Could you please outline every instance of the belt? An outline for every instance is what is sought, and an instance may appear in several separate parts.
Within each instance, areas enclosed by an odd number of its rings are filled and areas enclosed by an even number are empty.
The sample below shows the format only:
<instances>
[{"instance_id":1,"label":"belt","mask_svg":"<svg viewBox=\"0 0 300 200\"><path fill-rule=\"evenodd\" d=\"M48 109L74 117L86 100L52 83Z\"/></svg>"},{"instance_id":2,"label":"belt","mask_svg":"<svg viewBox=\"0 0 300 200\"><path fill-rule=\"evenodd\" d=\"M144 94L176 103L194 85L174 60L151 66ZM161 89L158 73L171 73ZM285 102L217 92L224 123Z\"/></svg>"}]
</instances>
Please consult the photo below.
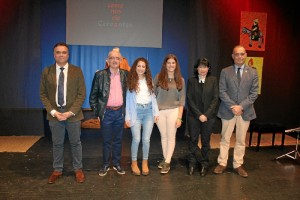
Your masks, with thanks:
<instances>
[{"instance_id":1,"label":"belt","mask_svg":"<svg viewBox=\"0 0 300 200\"><path fill-rule=\"evenodd\" d=\"M67 106L63 106L59 107L56 108L60 109L65 109L66 107Z\"/></svg>"},{"instance_id":2,"label":"belt","mask_svg":"<svg viewBox=\"0 0 300 200\"><path fill-rule=\"evenodd\" d=\"M144 108L152 105L151 101L150 103L146 104L141 104L137 103L137 106Z\"/></svg>"},{"instance_id":3,"label":"belt","mask_svg":"<svg viewBox=\"0 0 300 200\"><path fill-rule=\"evenodd\" d=\"M119 106L107 106L106 109L115 110L119 110L122 106L123 105Z\"/></svg>"}]
</instances>

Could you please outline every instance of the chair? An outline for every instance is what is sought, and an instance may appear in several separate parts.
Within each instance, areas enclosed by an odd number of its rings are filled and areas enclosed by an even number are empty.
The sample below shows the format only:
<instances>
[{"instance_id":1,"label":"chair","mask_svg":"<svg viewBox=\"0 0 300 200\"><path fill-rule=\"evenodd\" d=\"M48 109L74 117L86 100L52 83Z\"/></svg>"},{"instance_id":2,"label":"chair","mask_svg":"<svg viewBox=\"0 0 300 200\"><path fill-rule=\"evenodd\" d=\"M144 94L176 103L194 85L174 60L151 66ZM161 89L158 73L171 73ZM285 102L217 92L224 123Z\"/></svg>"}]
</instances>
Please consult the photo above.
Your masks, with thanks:
<instances>
[{"instance_id":1,"label":"chair","mask_svg":"<svg viewBox=\"0 0 300 200\"><path fill-rule=\"evenodd\" d=\"M275 134L278 133L282 133L281 149L282 151L284 147L285 133L285 126L279 123L261 122L253 121L255 122L251 122L249 128L250 135L249 142L249 147L251 147L252 138L253 132L257 132L258 133L258 137L257 142L256 151L259 151L260 142L261 138L261 134L268 133L273 133L272 142L272 147L274 146Z\"/></svg>"}]
</instances>

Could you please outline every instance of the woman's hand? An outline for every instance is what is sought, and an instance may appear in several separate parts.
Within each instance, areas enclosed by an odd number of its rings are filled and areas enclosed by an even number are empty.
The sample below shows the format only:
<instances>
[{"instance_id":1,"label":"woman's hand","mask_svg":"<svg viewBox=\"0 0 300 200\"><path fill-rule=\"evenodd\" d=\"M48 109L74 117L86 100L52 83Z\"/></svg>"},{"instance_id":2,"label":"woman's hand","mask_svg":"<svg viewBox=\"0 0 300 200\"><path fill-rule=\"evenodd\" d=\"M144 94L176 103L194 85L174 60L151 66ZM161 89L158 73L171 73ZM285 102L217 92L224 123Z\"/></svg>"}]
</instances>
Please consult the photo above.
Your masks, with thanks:
<instances>
[{"instance_id":1,"label":"woman's hand","mask_svg":"<svg viewBox=\"0 0 300 200\"><path fill-rule=\"evenodd\" d=\"M130 127L130 120L125 120L125 123L127 127Z\"/></svg>"},{"instance_id":2,"label":"woman's hand","mask_svg":"<svg viewBox=\"0 0 300 200\"><path fill-rule=\"evenodd\" d=\"M178 117L176 121L176 128L177 128L181 127L182 123L182 119Z\"/></svg>"}]
</instances>

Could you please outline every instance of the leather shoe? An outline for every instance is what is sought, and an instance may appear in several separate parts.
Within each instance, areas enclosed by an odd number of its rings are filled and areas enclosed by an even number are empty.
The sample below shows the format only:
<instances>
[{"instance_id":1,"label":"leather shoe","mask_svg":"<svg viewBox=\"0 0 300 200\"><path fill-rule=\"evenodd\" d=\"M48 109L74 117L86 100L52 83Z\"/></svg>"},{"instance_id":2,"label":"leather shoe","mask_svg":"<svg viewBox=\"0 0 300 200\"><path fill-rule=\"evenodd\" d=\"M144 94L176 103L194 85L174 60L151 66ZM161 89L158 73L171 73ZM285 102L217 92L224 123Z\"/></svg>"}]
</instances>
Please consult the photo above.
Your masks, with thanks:
<instances>
[{"instance_id":1,"label":"leather shoe","mask_svg":"<svg viewBox=\"0 0 300 200\"><path fill-rule=\"evenodd\" d=\"M245 178L248 177L248 174L243 166L241 165L240 167L236 168L233 169L241 176Z\"/></svg>"},{"instance_id":2,"label":"leather shoe","mask_svg":"<svg viewBox=\"0 0 300 200\"><path fill-rule=\"evenodd\" d=\"M54 170L48 179L48 184L52 184L55 183L56 180L61 176L62 176L62 172L55 171Z\"/></svg>"},{"instance_id":3,"label":"leather shoe","mask_svg":"<svg viewBox=\"0 0 300 200\"><path fill-rule=\"evenodd\" d=\"M219 165L214 169L214 173L217 174L221 174L225 171L226 167L226 166Z\"/></svg>"},{"instance_id":4,"label":"leather shoe","mask_svg":"<svg viewBox=\"0 0 300 200\"><path fill-rule=\"evenodd\" d=\"M189 166L188 173L188 175L193 175L194 171L195 167L194 169L194 166Z\"/></svg>"},{"instance_id":5,"label":"leather shoe","mask_svg":"<svg viewBox=\"0 0 300 200\"><path fill-rule=\"evenodd\" d=\"M81 183L83 183L85 181L85 177L83 172L82 169L79 169L75 172L76 182Z\"/></svg>"},{"instance_id":6,"label":"leather shoe","mask_svg":"<svg viewBox=\"0 0 300 200\"><path fill-rule=\"evenodd\" d=\"M208 168L204 166L202 166L200 171L200 175L203 177L207 174Z\"/></svg>"}]
</instances>

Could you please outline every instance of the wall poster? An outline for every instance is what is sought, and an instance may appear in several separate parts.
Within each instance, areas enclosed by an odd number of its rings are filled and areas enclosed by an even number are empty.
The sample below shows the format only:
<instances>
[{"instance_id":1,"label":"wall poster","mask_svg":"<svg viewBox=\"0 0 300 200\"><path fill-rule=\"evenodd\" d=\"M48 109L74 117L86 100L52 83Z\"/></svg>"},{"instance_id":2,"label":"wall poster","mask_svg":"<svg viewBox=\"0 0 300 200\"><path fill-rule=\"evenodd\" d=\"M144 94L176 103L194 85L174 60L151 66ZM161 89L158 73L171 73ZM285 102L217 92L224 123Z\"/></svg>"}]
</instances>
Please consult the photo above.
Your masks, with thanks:
<instances>
[{"instance_id":1,"label":"wall poster","mask_svg":"<svg viewBox=\"0 0 300 200\"><path fill-rule=\"evenodd\" d=\"M258 74L259 81L259 85L258 94L261 94L262 77L263 65L263 57L247 57L246 60L246 64L251 67L256 69Z\"/></svg>"},{"instance_id":2,"label":"wall poster","mask_svg":"<svg viewBox=\"0 0 300 200\"><path fill-rule=\"evenodd\" d=\"M266 33L267 17L267 13L255 12L250 12L242 11L241 14L240 40L240 44L244 46L246 50L259 51L265 51Z\"/></svg>"}]
</instances>

